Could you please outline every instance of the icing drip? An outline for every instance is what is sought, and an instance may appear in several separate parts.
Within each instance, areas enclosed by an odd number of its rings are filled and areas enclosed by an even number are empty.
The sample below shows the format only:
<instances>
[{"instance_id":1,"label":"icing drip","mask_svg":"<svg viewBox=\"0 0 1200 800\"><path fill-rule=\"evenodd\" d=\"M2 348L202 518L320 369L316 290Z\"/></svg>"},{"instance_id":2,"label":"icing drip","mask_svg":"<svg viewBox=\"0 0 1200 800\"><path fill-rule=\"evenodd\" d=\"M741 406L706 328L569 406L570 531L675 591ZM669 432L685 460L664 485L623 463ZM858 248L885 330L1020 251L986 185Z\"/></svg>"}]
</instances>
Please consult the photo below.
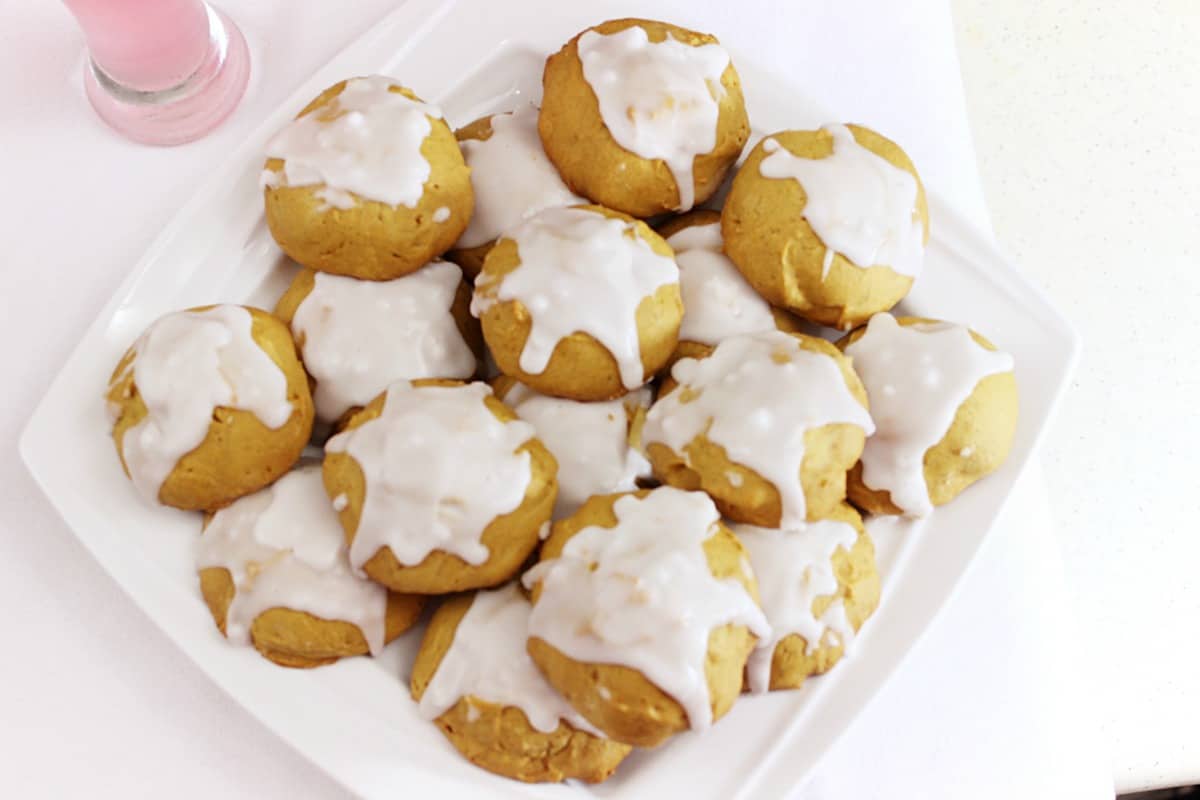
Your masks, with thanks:
<instances>
[{"instance_id":1,"label":"icing drip","mask_svg":"<svg viewBox=\"0 0 1200 800\"><path fill-rule=\"evenodd\" d=\"M537 128L537 110L527 106L511 114L499 114L491 117L492 135L486 140L463 140L460 145L470 170L475 199L475 210L468 227L455 246L470 249L490 242L519 225L523 220L546 208L572 205L585 202L568 189L543 150Z\"/></svg>"},{"instance_id":2,"label":"icing drip","mask_svg":"<svg viewBox=\"0 0 1200 800\"><path fill-rule=\"evenodd\" d=\"M727 338L705 359L682 359L675 364L671 373L681 387L659 399L650 409L643 432L644 443L659 442L686 459L686 446L701 435L724 448L729 459L750 469L772 483L779 492L782 507L781 528L805 523L806 504L799 470L805 454L804 435L809 430L836 423L856 424L869 434L874 429L869 414L852 395L834 357L803 349L796 338L774 330Z\"/></svg>"},{"instance_id":3,"label":"icing drip","mask_svg":"<svg viewBox=\"0 0 1200 800\"><path fill-rule=\"evenodd\" d=\"M389 78L376 75L347 81L343 91L330 102L292 121L267 142L266 155L284 161L282 173L287 186L325 185L318 196L324 203L337 208L353 208L356 196L397 206L416 207L432 170L421 150L421 145L432 129L429 117L441 119L440 109L389 90L400 85ZM262 181L267 186L279 186L279 177L264 175Z\"/></svg>"},{"instance_id":4,"label":"icing drip","mask_svg":"<svg viewBox=\"0 0 1200 800\"><path fill-rule=\"evenodd\" d=\"M357 461L365 477L366 491L360 521L350 548L350 562L357 571L385 545L402 565L415 566L436 550L456 555L471 565L483 564L490 552L480 539L485 527L497 517L515 510L522 502L531 478L530 454L516 451L534 436L534 427L522 421L500 422L483 402L492 390L483 382L459 386L413 386L405 380L389 386L381 416L329 439L326 452L346 453Z\"/></svg>"},{"instance_id":5,"label":"icing drip","mask_svg":"<svg viewBox=\"0 0 1200 800\"><path fill-rule=\"evenodd\" d=\"M450 262L434 261L414 273L389 281L368 281L320 272L315 273L313 288L297 308L291 326L298 341L303 341L302 354L306 368L316 381L314 400L320 419L334 421L352 407L365 405L396 379L470 378L477 369L476 357L465 342L450 311L461 282L461 270Z\"/></svg>"},{"instance_id":6,"label":"icing drip","mask_svg":"<svg viewBox=\"0 0 1200 800\"><path fill-rule=\"evenodd\" d=\"M354 576L347 561L343 530L325 494L320 464L309 464L292 471L267 488L238 500L212 517L198 544L197 569L218 567L228 569L237 589L226 615L225 630L230 641L248 645L252 623L260 614L274 607L306 612L323 620L348 622L360 628L372 654L378 654L384 645L387 592L383 587Z\"/></svg>"},{"instance_id":7,"label":"icing drip","mask_svg":"<svg viewBox=\"0 0 1200 800\"><path fill-rule=\"evenodd\" d=\"M542 395L521 384L514 384L503 399L520 416L535 427L538 437L557 459L559 491L554 512L555 518L569 516L592 495L634 490L638 478L650 476L650 463L629 444L629 419L636 408L648 408L651 394L645 387L616 400L596 402L580 402Z\"/></svg>"},{"instance_id":8,"label":"icing drip","mask_svg":"<svg viewBox=\"0 0 1200 800\"><path fill-rule=\"evenodd\" d=\"M766 529L748 525L736 525L732 528L747 550L759 585L761 605L771 626L771 635L760 640L748 661L746 673L751 691L758 693L769 690L772 661L776 645L789 635L797 634L804 638L808 655L820 646L841 644L848 647L854 635L853 628L847 624L842 599L836 599L819 619L813 613L813 603L817 598L838 594L838 582L832 561L835 551L840 548L849 552L858 535L852 524L834 520L821 520L793 530Z\"/></svg>"},{"instance_id":9,"label":"icing drip","mask_svg":"<svg viewBox=\"0 0 1200 800\"><path fill-rule=\"evenodd\" d=\"M716 580L710 571L702 544L718 531L718 512L706 494L661 487L640 498L629 494L618 499L613 508L618 521L616 528L587 527L568 540L560 557L538 563L522 578L527 586L541 581L541 594L529 619L529 637L538 637L575 660L591 663L619 664L633 668L678 701L687 714L691 729L704 729L712 723L711 704L705 670L710 632L728 624L746 626L755 636L766 637L770 631L762 612L742 585L733 579Z\"/></svg>"},{"instance_id":10,"label":"icing drip","mask_svg":"<svg viewBox=\"0 0 1200 800\"><path fill-rule=\"evenodd\" d=\"M126 431L121 442L124 459L135 487L148 499L156 500L162 485L181 458L201 444L207 435L214 411L221 407L252 412L268 428L278 429L289 420L294 409L289 401L286 376L252 337L252 314L241 306L223 305L206 310L176 312L160 318L135 342L131 368L137 390L147 408L147 416Z\"/></svg>"},{"instance_id":11,"label":"icing drip","mask_svg":"<svg viewBox=\"0 0 1200 800\"><path fill-rule=\"evenodd\" d=\"M974 340L965 326L942 322L900 326L890 314L880 313L871 318L863 335L846 349L868 393L873 417L878 429L867 441L862 458L864 484L873 490L889 492L892 502L908 516L926 516L933 508L924 474L924 454L946 435L959 408L982 378L1014 369L1011 355L986 349Z\"/></svg>"},{"instance_id":12,"label":"icing drip","mask_svg":"<svg viewBox=\"0 0 1200 800\"><path fill-rule=\"evenodd\" d=\"M826 247L822 278L827 274L835 251L859 267L887 266L897 273L915 278L920 273L924 252L924 227L917 207L918 183L911 174L857 143L852 132L845 125L827 125L821 129L833 136L833 153L827 157L814 159L795 156L772 137L763 141L763 149L768 155L760 162L759 171L764 178L793 179L801 183L807 198L802 214Z\"/></svg>"},{"instance_id":13,"label":"icing drip","mask_svg":"<svg viewBox=\"0 0 1200 800\"><path fill-rule=\"evenodd\" d=\"M521 301L529 313L533 324L520 357L520 368L531 375L545 371L557 342L575 332L589 333L612 354L618 365L623 385L630 390L646 382L641 358L636 315L638 306L663 286L678 283L679 273L673 258L655 253L647 242L637 236L635 224L582 208L551 208L536 214L507 235L516 243L521 264L499 279L483 274L477 282L470 313L481 318L496 302Z\"/></svg>"},{"instance_id":14,"label":"icing drip","mask_svg":"<svg viewBox=\"0 0 1200 800\"><path fill-rule=\"evenodd\" d=\"M330 208L338 208L344 210L353 208L357 202L352 194L346 191L328 186L323 186L314 193L317 198L322 201L324 205L320 210L324 211Z\"/></svg>"},{"instance_id":15,"label":"icing drip","mask_svg":"<svg viewBox=\"0 0 1200 800\"><path fill-rule=\"evenodd\" d=\"M618 145L642 158L664 160L674 177L680 197L679 212L691 209L694 203L693 163L696 156L710 153L716 146L719 100L725 94L720 78L730 62L727 52L716 42L694 47L668 36L661 42L651 43L645 30L636 25L608 36L590 30L578 39L578 53L585 79L597 97L601 118Z\"/></svg>"},{"instance_id":16,"label":"icing drip","mask_svg":"<svg viewBox=\"0 0 1200 800\"><path fill-rule=\"evenodd\" d=\"M489 703L520 708L532 727L544 733L552 733L563 720L575 728L598 734L545 680L526 651L528 623L532 607L514 582L497 589L476 592L469 609L456 628L452 643L444 655L419 704L420 713L427 719L436 719L463 698L470 697Z\"/></svg>"},{"instance_id":17,"label":"icing drip","mask_svg":"<svg viewBox=\"0 0 1200 800\"><path fill-rule=\"evenodd\" d=\"M708 224L691 226L676 233L666 241L675 251L680 273L680 287L685 310L679 336L681 340L713 345L732 335L776 329L769 304L757 294L724 253L719 221Z\"/></svg>"}]
</instances>

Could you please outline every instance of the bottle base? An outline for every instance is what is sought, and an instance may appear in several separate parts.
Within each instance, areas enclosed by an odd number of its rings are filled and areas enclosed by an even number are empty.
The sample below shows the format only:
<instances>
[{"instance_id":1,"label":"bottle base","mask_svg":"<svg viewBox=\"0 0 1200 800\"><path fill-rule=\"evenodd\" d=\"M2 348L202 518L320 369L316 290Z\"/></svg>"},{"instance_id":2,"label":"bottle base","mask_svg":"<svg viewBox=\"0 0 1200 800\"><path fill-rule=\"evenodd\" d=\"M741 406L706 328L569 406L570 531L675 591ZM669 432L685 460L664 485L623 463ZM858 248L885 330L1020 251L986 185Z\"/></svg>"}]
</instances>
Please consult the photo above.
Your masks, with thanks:
<instances>
[{"instance_id":1,"label":"bottle base","mask_svg":"<svg viewBox=\"0 0 1200 800\"><path fill-rule=\"evenodd\" d=\"M186 143L200 138L216 127L234 110L244 94L250 74L249 52L244 38L237 26L223 13L209 6L210 42L204 60L192 75L178 85L157 91L141 91L127 87L114 80L90 59L85 64L85 91L95 111L110 127L130 139L147 144L168 146Z\"/></svg>"}]
</instances>

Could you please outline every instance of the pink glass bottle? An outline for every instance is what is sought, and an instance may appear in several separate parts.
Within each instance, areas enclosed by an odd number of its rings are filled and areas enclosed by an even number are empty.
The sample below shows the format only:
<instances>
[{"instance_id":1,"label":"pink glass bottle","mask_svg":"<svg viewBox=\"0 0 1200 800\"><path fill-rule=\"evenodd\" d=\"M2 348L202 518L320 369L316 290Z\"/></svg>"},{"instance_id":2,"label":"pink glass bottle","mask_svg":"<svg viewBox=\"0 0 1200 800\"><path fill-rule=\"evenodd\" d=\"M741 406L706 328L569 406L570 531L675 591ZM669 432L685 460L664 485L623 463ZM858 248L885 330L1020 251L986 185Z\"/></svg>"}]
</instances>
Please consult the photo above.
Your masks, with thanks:
<instances>
[{"instance_id":1,"label":"pink glass bottle","mask_svg":"<svg viewBox=\"0 0 1200 800\"><path fill-rule=\"evenodd\" d=\"M232 112L243 95L249 76L249 55L243 35L229 18L200 0L64 0L84 31L90 57L85 67L85 88L91 104L106 123L129 138L150 144L173 145L195 140L213 129Z\"/></svg>"}]
</instances>

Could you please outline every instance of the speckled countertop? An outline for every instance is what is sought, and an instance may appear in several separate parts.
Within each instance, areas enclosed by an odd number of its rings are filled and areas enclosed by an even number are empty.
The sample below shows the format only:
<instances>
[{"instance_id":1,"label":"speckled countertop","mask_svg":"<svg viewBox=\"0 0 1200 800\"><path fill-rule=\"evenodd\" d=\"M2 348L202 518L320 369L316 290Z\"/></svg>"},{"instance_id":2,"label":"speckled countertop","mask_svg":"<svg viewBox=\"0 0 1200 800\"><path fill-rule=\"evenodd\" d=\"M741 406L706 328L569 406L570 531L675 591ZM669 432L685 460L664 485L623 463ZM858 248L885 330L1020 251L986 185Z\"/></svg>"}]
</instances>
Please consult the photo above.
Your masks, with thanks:
<instances>
[{"instance_id":1,"label":"speckled countertop","mask_svg":"<svg viewBox=\"0 0 1200 800\"><path fill-rule=\"evenodd\" d=\"M1074 321L1085 341L1076 380L1042 453L1071 595L1082 629L1085 654L1098 679L1095 701L1110 741L1119 789L1200 782L1200 471L1200 358L1200 315L1200 55L1200 6L1188 0L1125 3L1079 0L999 3L982 0L952 1L968 108L985 189L998 240Z\"/></svg>"}]
</instances>

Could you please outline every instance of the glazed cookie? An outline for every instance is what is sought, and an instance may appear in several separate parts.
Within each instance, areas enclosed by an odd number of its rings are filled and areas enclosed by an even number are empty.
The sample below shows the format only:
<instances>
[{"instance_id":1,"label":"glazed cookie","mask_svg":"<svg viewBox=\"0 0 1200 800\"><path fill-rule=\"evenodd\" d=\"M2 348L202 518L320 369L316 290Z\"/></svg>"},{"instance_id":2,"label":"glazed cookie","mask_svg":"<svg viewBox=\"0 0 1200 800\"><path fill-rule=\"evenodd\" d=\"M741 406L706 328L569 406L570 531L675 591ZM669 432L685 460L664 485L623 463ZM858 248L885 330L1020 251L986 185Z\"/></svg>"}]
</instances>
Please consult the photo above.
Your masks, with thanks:
<instances>
[{"instance_id":1,"label":"glazed cookie","mask_svg":"<svg viewBox=\"0 0 1200 800\"><path fill-rule=\"evenodd\" d=\"M935 506L947 504L974 482L996 470L1008 456L1016 429L1019 402L1012 356L998 351L988 340L964 326L916 317L897 318L881 313L838 343L851 359L866 388L878 429L867 441L862 456L847 478L850 500L869 513L925 516Z\"/></svg>"},{"instance_id":2,"label":"glazed cookie","mask_svg":"<svg viewBox=\"0 0 1200 800\"><path fill-rule=\"evenodd\" d=\"M345 528L351 566L397 592L436 594L497 585L513 577L537 545L542 527L549 524L556 493L556 460L535 437L535 430L494 397L488 384L436 380L398 381L349 420L345 429L326 443L324 483Z\"/></svg>"},{"instance_id":3,"label":"glazed cookie","mask_svg":"<svg viewBox=\"0 0 1200 800\"><path fill-rule=\"evenodd\" d=\"M323 487L321 465L314 463L301 466L255 494L245 496L207 518L196 558L202 593L218 628L232 643L251 643L267 659L287 667L317 667L344 657L370 653L377 656L384 644L414 625L425 601L421 596L395 594L350 572L343 532Z\"/></svg>"},{"instance_id":4,"label":"glazed cookie","mask_svg":"<svg viewBox=\"0 0 1200 800\"><path fill-rule=\"evenodd\" d=\"M113 437L123 468L143 497L167 505L190 510L215 510L274 481L298 460L312 430L314 412L307 379L286 326L264 310L232 305L219 305L171 313L153 323L124 355L111 376L106 397Z\"/></svg>"},{"instance_id":5,"label":"glazed cookie","mask_svg":"<svg viewBox=\"0 0 1200 800\"><path fill-rule=\"evenodd\" d=\"M470 312L481 319L485 339L500 371L543 393L583 401L615 398L643 385L666 363L675 348L683 310L679 289L679 273L670 247L646 225L627 216L594 206L544 209L507 234L493 248L476 283Z\"/></svg>"},{"instance_id":6,"label":"glazed cookie","mask_svg":"<svg viewBox=\"0 0 1200 800\"><path fill-rule=\"evenodd\" d=\"M703 357L681 359L672 367L672 380L649 411L643 431L643 442L657 478L668 485L708 492L727 519L767 527L793 527L828 515L844 500L846 474L862 453L865 437L874 430L867 408L867 396L848 359L825 340L798 334L768 331L728 338Z\"/></svg>"},{"instance_id":7,"label":"glazed cookie","mask_svg":"<svg viewBox=\"0 0 1200 800\"><path fill-rule=\"evenodd\" d=\"M711 197L746 143L749 127L739 79L728 55L714 37L660 22L636 19L610 20L580 33L547 59L543 77L543 98L538 127L546 153L572 190L599 204L643 218L670 211L687 211Z\"/></svg>"},{"instance_id":8,"label":"glazed cookie","mask_svg":"<svg viewBox=\"0 0 1200 800\"><path fill-rule=\"evenodd\" d=\"M370 280L388 280L414 271L448 250L465 230L472 213L473 197L469 174L457 142L438 109L422 102L409 90L381 75L344 80L323 92L267 144L267 160L262 176L267 222L274 239L289 257L308 268Z\"/></svg>"},{"instance_id":9,"label":"glazed cookie","mask_svg":"<svg viewBox=\"0 0 1200 800\"><path fill-rule=\"evenodd\" d=\"M531 605L515 582L500 588L452 597L442 604L431 619L412 669L412 693L424 718L433 720L455 747L474 764L495 773L527 782L557 782L572 778L597 783L608 778L632 748L603 737L550 687L533 663L525 648Z\"/></svg>"},{"instance_id":10,"label":"glazed cookie","mask_svg":"<svg viewBox=\"0 0 1200 800\"><path fill-rule=\"evenodd\" d=\"M558 461L558 494L553 518L559 519L572 514L592 495L635 490L639 481L651 477L650 465L640 450L640 431L652 396L648 386L635 390L621 398L607 401L581 402L541 394L504 375L494 382L495 394L522 418L534 426L540 439Z\"/></svg>"},{"instance_id":11,"label":"glazed cookie","mask_svg":"<svg viewBox=\"0 0 1200 800\"><path fill-rule=\"evenodd\" d=\"M746 281L724 253L720 227L720 213L709 210L699 210L674 219L659 228L659 232L675 252L680 272L680 286L684 309L677 349L672 359L696 356L730 336L775 329L787 332L800 332L802 322L788 312L771 307Z\"/></svg>"},{"instance_id":12,"label":"glazed cookie","mask_svg":"<svg viewBox=\"0 0 1200 800\"><path fill-rule=\"evenodd\" d=\"M826 519L785 530L736 525L731 528L746 549L759 584L761 603L771 628L771 635L759 641L746 666L746 686L753 693L801 687L807 677L829 671L849 649L858 630L879 605L880 577L875 564L874 547L856 510L843 503Z\"/></svg>"},{"instance_id":13,"label":"glazed cookie","mask_svg":"<svg viewBox=\"0 0 1200 800\"><path fill-rule=\"evenodd\" d=\"M586 201L571 192L545 154L537 130L537 108L526 106L512 113L497 114L479 119L455 132L471 174L475 200L474 213L467 228L447 257L459 264L472 280L479 274L486 256L497 238L519 225L523 220L545 208L575 205Z\"/></svg>"},{"instance_id":14,"label":"glazed cookie","mask_svg":"<svg viewBox=\"0 0 1200 800\"><path fill-rule=\"evenodd\" d=\"M557 523L541 551L541 560L523 578L532 591L534 608L529 620L529 653L545 677L581 715L612 739L636 746L655 747L682 730L704 730L731 708L742 688L744 665L757 640L769 635L769 628L757 601L757 587L743 547L721 522L716 508L705 494L664 487L632 493L592 497L575 515Z\"/></svg>"},{"instance_id":15,"label":"glazed cookie","mask_svg":"<svg viewBox=\"0 0 1200 800\"><path fill-rule=\"evenodd\" d=\"M896 144L867 128L853 125L830 125L816 131L786 131L766 137L756 146L736 176L721 215L726 252L753 287L768 301L821 324L846 329L865 322L872 314L890 309L907 294L920 271L930 226L924 188L909 158Z\"/></svg>"},{"instance_id":16,"label":"glazed cookie","mask_svg":"<svg viewBox=\"0 0 1200 800\"><path fill-rule=\"evenodd\" d=\"M483 345L478 323L469 313L470 289L462 280L461 270L451 262L434 261L414 273L388 281L365 281L345 276L302 270L276 305L276 315L289 324L307 370L315 381L314 400L318 418L332 423L353 409L362 407L396 380L432 378L468 379L475 375Z\"/></svg>"}]
</instances>

